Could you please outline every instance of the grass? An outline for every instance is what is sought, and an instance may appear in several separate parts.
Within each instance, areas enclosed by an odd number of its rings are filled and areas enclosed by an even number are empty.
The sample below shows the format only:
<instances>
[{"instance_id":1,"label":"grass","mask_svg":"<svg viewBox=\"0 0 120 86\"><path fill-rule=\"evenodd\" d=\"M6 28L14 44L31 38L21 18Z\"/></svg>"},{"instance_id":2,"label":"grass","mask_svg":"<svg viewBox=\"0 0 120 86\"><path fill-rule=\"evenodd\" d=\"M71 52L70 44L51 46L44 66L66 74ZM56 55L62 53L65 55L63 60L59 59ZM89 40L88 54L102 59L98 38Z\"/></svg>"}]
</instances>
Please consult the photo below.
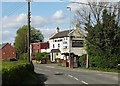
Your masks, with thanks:
<instances>
[{"instance_id":1,"label":"grass","mask_svg":"<svg viewBox=\"0 0 120 86\"><path fill-rule=\"evenodd\" d=\"M92 67L86 68L86 66L82 66L84 67L78 67L81 69L93 70L105 72L111 72L120 73L120 70L116 69L112 69L100 68ZM62 64L58 64L58 66L62 67L66 67Z\"/></svg>"},{"instance_id":2,"label":"grass","mask_svg":"<svg viewBox=\"0 0 120 86\"><path fill-rule=\"evenodd\" d=\"M109 72L120 73L120 70L116 69L112 69L102 68L91 67L87 68L83 67L79 67L80 69L84 69L93 70L105 72Z\"/></svg>"}]
</instances>

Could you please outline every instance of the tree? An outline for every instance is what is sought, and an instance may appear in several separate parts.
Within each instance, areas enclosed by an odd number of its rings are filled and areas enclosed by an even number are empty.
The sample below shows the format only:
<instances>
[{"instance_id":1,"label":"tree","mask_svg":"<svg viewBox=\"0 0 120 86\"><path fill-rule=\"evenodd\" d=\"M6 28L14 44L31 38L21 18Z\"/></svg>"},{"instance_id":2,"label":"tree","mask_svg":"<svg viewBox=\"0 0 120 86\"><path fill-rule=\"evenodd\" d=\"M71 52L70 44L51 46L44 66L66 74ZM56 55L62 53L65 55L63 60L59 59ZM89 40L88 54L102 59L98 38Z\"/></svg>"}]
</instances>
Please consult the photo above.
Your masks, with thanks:
<instances>
[{"instance_id":1,"label":"tree","mask_svg":"<svg viewBox=\"0 0 120 86\"><path fill-rule=\"evenodd\" d=\"M84 30L85 30L89 33L87 33L87 39L86 37L87 43L87 50L90 62L90 65L93 67L112 68L117 68L118 63L120 63L120 57L119 59L120 51L120 26L118 25L120 20L117 18L119 17L118 14L119 10L115 8L117 8L117 3L101 2L94 2L93 0L89 0L88 4L87 6L83 5L82 7L84 7L76 11L77 17L75 22L77 22L79 21L83 29L83 25L85 27Z\"/></svg>"},{"instance_id":2,"label":"tree","mask_svg":"<svg viewBox=\"0 0 120 86\"><path fill-rule=\"evenodd\" d=\"M108 68L117 68L117 66L120 61L119 55L120 55L120 28L117 23L115 19L116 17L114 13L112 13L112 14L107 11L107 9L104 9L103 13L102 14L102 21L99 21L93 28L88 22L86 25L86 30L88 31L87 42L87 50L90 58L90 62L91 66L97 67Z\"/></svg>"},{"instance_id":3,"label":"tree","mask_svg":"<svg viewBox=\"0 0 120 86\"><path fill-rule=\"evenodd\" d=\"M87 5L76 3L83 6L79 7L81 8L75 11L76 15L74 20L75 24L76 22L80 22L81 26L81 28L85 29L82 27L86 25L85 24L89 22L90 21L90 24L93 26L95 26L98 22L102 20L101 17L102 19L102 13L105 8L111 13L118 13L118 9L115 9L119 6L118 5L117 3L109 2L105 2L105 0L96 1L92 0L88 0L88 1ZM91 15L90 18L90 20L89 19L89 15Z\"/></svg>"},{"instance_id":4,"label":"tree","mask_svg":"<svg viewBox=\"0 0 120 86\"><path fill-rule=\"evenodd\" d=\"M23 53L27 53L27 49L28 45L27 47L28 43L27 40L28 42L27 32L28 34L28 27L29 26L25 25L23 26L17 30L17 35L15 39L15 46L17 51L17 55L19 56ZM30 36L30 43L37 42L42 42L44 38L40 30L37 30L33 27L31 27Z\"/></svg>"}]
</instances>

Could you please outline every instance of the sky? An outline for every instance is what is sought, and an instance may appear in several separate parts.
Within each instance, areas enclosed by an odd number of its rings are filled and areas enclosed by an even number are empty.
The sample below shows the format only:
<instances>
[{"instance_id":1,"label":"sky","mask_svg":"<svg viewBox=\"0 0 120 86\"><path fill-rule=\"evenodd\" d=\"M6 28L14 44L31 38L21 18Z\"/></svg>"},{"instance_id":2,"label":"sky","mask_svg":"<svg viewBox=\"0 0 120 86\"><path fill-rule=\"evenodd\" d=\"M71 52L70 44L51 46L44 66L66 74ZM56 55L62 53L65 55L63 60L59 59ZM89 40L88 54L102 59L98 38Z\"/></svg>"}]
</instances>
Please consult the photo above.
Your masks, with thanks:
<instances>
[{"instance_id":1,"label":"sky","mask_svg":"<svg viewBox=\"0 0 120 86\"><path fill-rule=\"evenodd\" d=\"M78 6L76 4L72 4L68 2L57 0L32 0L31 5L31 26L41 31L44 36L44 41L48 41L51 34L55 32L56 28L59 27L60 29L60 31L65 30L70 28L70 19L71 21L75 14L74 12L77 8ZM2 39L0 43L4 43L8 42L13 44L16 36L16 31L21 27L24 25L27 25L27 4L26 0L2 0L2 2L0 2L0 19L3 21L0 21L0 25L2 26L2 29L0 29L0 38ZM86 0L72 0L75 1L79 1L85 3L86 3ZM67 6L70 6L72 10L70 12L67 8Z\"/></svg>"}]
</instances>

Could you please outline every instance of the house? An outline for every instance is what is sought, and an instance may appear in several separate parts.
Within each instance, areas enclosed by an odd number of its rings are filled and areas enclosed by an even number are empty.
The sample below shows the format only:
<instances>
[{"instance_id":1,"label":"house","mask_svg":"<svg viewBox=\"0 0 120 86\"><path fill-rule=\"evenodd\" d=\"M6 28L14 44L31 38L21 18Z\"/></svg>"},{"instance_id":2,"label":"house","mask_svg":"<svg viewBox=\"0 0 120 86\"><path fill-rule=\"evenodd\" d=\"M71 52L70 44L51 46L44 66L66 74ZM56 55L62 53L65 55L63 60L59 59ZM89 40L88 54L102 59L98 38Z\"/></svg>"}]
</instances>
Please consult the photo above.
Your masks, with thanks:
<instances>
[{"instance_id":1,"label":"house","mask_svg":"<svg viewBox=\"0 0 120 86\"><path fill-rule=\"evenodd\" d=\"M32 43L31 46L31 52L49 52L49 42L40 42L36 43Z\"/></svg>"},{"instance_id":2,"label":"house","mask_svg":"<svg viewBox=\"0 0 120 86\"><path fill-rule=\"evenodd\" d=\"M51 62L56 62L56 58L57 59L61 60L57 62L62 62L66 65L64 66L74 67L75 65L78 66L78 58L79 60L78 56L81 56L88 53L86 52L85 47L85 43L84 45L86 35L77 25L76 28L69 30L60 31L58 27L57 26L56 33L51 36L49 40L50 45L50 49L51 53L50 54L50 58Z\"/></svg>"},{"instance_id":3,"label":"house","mask_svg":"<svg viewBox=\"0 0 120 86\"><path fill-rule=\"evenodd\" d=\"M0 59L5 59L16 58L16 49L9 43L2 43L4 44L0 44Z\"/></svg>"}]
</instances>

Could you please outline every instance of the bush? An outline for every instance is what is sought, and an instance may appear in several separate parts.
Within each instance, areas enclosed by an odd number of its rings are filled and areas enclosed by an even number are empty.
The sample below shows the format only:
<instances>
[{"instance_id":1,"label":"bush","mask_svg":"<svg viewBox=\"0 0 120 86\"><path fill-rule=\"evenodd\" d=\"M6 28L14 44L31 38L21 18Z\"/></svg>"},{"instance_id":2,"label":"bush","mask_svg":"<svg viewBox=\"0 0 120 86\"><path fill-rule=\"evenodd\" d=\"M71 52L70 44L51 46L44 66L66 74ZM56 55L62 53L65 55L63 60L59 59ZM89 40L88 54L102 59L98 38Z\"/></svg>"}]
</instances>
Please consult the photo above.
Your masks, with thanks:
<instances>
[{"instance_id":1,"label":"bush","mask_svg":"<svg viewBox=\"0 0 120 86\"><path fill-rule=\"evenodd\" d=\"M86 59L85 55L81 55L83 56L80 56L79 60L80 64L81 67L85 67L86 65Z\"/></svg>"},{"instance_id":2,"label":"bush","mask_svg":"<svg viewBox=\"0 0 120 86\"><path fill-rule=\"evenodd\" d=\"M9 61L3 61L2 64L2 86L6 86L9 85L13 86L17 85L15 86L21 85L21 82L24 82L25 79L29 77L30 80L31 77L30 76L31 74L35 75L34 71L34 67L33 64L26 61L11 61L13 62Z\"/></svg>"},{"instance_id":3,"label":"bush","mask_svg":"<svg viewBox=\"0 0 120 86\"><path fill-rule=\"evenodd\" d=\"M33 52L32 55L32 60L36 60L39 61L43 59L43 58L47 58L48 53L45 52L41 53L37 52Z\"/></svg>"},{"instance_id":4,"label":"bush","mask_svg":"<svg viewBox=\"0 0 120 86\"><path fill-rule=\"evenodd\" d=\"M23 53L20 57L21 60L27 60L28 54L29 53Z\"/></svg>"}]
</instances>

